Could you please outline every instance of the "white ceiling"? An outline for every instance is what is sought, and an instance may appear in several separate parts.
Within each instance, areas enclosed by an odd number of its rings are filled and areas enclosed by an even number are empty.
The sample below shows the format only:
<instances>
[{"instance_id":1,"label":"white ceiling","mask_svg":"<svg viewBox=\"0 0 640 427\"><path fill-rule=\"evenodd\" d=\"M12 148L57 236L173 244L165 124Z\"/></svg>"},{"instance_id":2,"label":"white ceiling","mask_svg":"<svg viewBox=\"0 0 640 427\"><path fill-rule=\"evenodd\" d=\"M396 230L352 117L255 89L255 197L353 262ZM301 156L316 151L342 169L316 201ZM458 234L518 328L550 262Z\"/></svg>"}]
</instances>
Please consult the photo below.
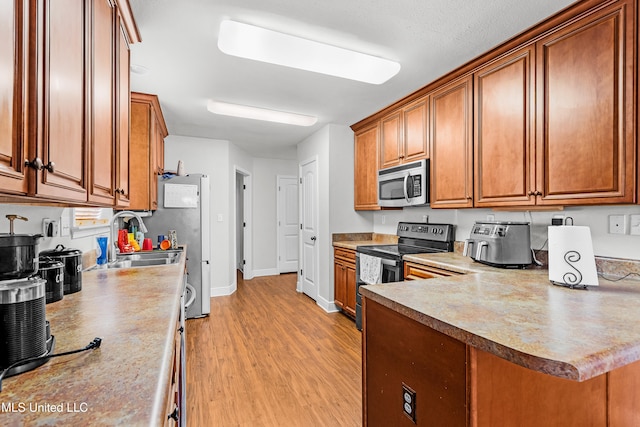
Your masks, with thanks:
<instances>
[{"instance_id":1,"label":"white ceiling","mask_svg":"<svg viewBox=\"0 0 640 427\"><path fill-rule=\"evenodd\" d=\"M144 75L132 74L131 90L158 94L170 134L228 140L256 157L295 158L295 145L325 125L331 123L351 125L376 112L571 4L573 0L221 0L130 0L143 42L131 48L131 64L144 66L150 71ZM227 56L217 49L217 35L220 22L227 18L397 61L403 66L397 75L382 85L373 85ZM205 109L209 99L318 116L318 123L310 128L213 115Z\"/></svg>"}]
</instances>

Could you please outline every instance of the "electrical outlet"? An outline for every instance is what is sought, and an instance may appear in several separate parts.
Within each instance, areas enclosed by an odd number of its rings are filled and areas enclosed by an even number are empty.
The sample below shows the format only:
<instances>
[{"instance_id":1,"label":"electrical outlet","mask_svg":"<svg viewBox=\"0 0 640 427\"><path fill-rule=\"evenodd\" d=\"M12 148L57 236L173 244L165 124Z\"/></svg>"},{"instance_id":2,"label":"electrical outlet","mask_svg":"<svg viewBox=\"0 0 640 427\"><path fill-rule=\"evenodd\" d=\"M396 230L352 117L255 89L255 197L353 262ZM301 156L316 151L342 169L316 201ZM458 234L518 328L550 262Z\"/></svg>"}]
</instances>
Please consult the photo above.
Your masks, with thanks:
<instances>
[{"instance_id":1,"label":"electrical outlet","mask_svg":"<svg viewBox=\"0 0 640 427\"><path fill-rule=\"evenodd\" d=\"M383 213L383 215L381 215L381 224L385 224L386 222L386 217Z\"/></svg>"},{"instance_id":2,"label":"electrical outlet","mask_svg":"<svg viewBox=\"0 0 640 427\"><path fill-rule=\"evenodd\" d=\"M554 216L553 214L551 221L551 225L555 226L560 225L564 225L565 217L564 215L559 214L555 214Z\"/></svg>"},{"instance_id":3,"label":"electrical outlet","mask_svg":"<svg viewBox=\"0 0 640 427\"><path fill-rule=\"evenodd\" d=\"M46 218L42 220L42 235L45 237L57 237L59 234L59 221Z\"/></svg>"},{"instance_id":4,"label":"electrical outlet","mask_svg":"<svg viewBox=\"0 0 640 427\"><path fill-rule=\"evenodd\" d=\"M495 221L495 215L493 214L487 214L486 219L488 221Z\"/></svg>"},{"instance_id":5,"label":"electrical outlet","mask_svg":"<svg viewBox=\"0 0 640 427\"><path fill-rule=\"evenodd\" d=\"M402 385L403 397L403 413L408 417L409 417L414 424L416 423L416 392L410 388L410 387L403 383Z\"/></svg>"},{"instance_id":6,"label":"electrical outlet","mask_svg":"<svg viewBox=\"0 0 640 427\"><path fill-rule=\"evenodd\" d=\"M626 215L609 215L609 234L626 234Z\"/></svg>"}]
</instances>

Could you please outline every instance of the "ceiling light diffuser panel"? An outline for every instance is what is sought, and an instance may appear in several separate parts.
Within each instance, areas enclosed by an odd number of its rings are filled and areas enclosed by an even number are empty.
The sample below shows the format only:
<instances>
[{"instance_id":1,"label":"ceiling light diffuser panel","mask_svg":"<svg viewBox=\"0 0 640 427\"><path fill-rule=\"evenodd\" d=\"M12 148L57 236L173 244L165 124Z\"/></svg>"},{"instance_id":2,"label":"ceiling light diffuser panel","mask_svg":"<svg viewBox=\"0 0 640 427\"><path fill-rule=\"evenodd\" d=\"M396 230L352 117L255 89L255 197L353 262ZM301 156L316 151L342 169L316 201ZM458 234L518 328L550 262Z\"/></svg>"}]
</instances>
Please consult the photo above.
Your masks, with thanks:
<instances>
[{"instance_id":1,"label":"ceiling light diffuser panel","mask_svg":"<svg viewBox=\"0 0 640 427\"><path fill-rule=\"evenodd\" d=\"M221 51L229 55L295 68L373 84L382 84L398 73L401 67L399 63L389 60L305 39L250 25L229 20L221 22L218 40L218 46Z\"/></svg>"},{"instance_id":2,"label":"ceiling light diffuser panel","mask_svg":"<svg viewBox=\"0 0 640 427\"><path fill-rule=\"evenodd\" d=\"M208 111L215 114L252 119L266 121L281 123L300 126L313 126L317 121L317 117L286 112L243 105L220 102L209 100L207 107Z\"/></svg>"}]
</instances>

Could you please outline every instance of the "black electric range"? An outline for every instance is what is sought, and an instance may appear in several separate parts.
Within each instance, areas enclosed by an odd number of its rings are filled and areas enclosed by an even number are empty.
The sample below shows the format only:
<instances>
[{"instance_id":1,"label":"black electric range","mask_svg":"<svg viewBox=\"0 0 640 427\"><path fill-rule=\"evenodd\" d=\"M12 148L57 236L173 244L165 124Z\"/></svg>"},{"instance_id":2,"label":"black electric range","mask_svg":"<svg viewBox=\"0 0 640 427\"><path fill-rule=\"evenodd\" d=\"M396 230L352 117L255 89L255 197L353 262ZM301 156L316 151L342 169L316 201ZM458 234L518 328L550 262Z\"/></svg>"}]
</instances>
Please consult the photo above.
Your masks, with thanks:
<instances>
[{"instance_id":1,"label":"black electric range","mask_svg":"<svg viewBox=\"0 0 640 427\"><path fill-rule=\"evenodd\" d=\"M455 233L455 226L451 224L438 224L422 223L400 222L397 228L398 244L390 244L358 246L356 250L356 327L361 330L362 317L361 298L359 287L366 284L361 278L360 269L360 258L362 254L381 259L382 269L379 283L389 283L403 281L403 256L411 254L453 252Z\"/></svg>"}]
</instances>

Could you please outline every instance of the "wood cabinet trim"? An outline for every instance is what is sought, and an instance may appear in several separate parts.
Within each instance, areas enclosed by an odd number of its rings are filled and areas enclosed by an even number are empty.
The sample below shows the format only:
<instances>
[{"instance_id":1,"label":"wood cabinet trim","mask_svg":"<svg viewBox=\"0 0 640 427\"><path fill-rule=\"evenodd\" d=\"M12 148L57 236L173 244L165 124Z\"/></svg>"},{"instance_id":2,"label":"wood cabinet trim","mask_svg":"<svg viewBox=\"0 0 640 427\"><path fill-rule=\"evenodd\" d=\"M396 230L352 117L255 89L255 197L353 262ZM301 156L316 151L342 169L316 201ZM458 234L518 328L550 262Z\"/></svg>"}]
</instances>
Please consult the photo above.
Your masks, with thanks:
<instances>
[{"instance_id":1,"label":"wood cabinet trim","mask_svg":"<svg viewBox=\"0 0 640 427\"><path fill-rule=\"evenodd\" d=\"M137 92L131 92L131 98L132 102L140 103L144 103L148 104L151 109L153 109L157 121L162 134L162 138L166 138L168 136L168 132L158 97L157 95Z\"/></svg>"}]
</instances>

